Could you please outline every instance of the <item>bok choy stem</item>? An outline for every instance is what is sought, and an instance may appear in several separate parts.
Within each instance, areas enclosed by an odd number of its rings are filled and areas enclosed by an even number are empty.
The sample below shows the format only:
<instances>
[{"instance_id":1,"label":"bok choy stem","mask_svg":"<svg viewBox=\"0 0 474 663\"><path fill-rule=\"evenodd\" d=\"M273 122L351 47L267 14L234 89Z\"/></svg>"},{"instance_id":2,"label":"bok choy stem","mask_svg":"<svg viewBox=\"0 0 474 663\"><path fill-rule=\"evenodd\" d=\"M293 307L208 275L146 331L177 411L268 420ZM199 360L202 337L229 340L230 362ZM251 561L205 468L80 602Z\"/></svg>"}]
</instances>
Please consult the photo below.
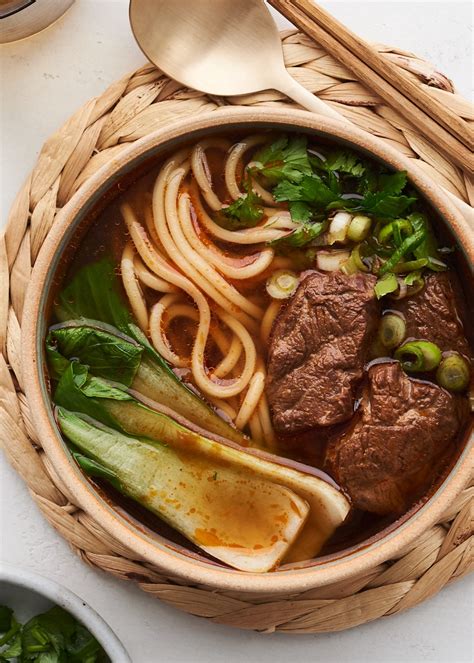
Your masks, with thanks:
<instances>
[{"instance_id":1,"label":"bok choy stem","mask_svg":"<svg viewBox=\"0 0 474 663\"><path fill-rule=\"evenodd\" d=\"M249 450L230 442L209 439L202 434L189 430L167 416L136 400L129 391L100 378L89 375L88 369L77 362L72 362L61 378L54 395L55 403L63 409L78 413L134 438L163 445L177 453L184 463L192 466L198 463L220 474L219 467L234 468L241 473L267 481L274 481L292 491L309 505L310 510L306 525L289 553L295 561L310 558L317 553L334 530L344 519L349 509L348 501L329 481L325 481L314 469L254 450ZM103 458L89 453L78 445L83 453L90 455L95 462L103 464ZM195 490L195 483L191 481L187 489L192 496ZM98 471L97 466L91 468L94 477ZM110 480L103 471L101 476ZM256 494L255 502L261 498ZM117 481L122 481L122 477L117 477ZM200 480L196 474L197 485ZM81 466L88 470L81 461Z\"/></svg>"},{"instance_id":2,"label":"bok choy stem","mask_svg":"<svg viewBox=\"0 0 474 663\"><path fill-rule=\"evenodd\" d=\"M252 473L241 467L220 462L217 454L212 460L193 454L184 455L169 447L150 440L131 437L66 410L59 408L56 413L62 433L85 454L114 474L117 482L123 492L166 521L194 543L215 557L240 570L260 572L271 570L283 557L303 526L309 511L308 504L290 489Z\"/></svg>"}]
</instances>

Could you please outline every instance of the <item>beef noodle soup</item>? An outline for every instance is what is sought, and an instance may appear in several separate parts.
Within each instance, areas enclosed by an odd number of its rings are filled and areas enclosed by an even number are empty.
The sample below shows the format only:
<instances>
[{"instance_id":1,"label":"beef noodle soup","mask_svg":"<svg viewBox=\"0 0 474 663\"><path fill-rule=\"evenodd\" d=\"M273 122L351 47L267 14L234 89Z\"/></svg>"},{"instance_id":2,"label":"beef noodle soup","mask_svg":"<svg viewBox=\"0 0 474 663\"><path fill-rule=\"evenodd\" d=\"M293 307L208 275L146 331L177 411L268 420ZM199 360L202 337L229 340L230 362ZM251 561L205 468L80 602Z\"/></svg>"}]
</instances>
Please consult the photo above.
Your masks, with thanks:
<instances>
[{"instance_id":1,"label":"beef noodle soup","mask_svg":"<svg viewBox=\"0 0 474 663\"><path fill-rule=\"evenodd\" d=\"M113 502L142 523L187 547L241 570L266 571L347 548L372 536L421 504L442 479L462 447L470 419L469 399L472 353L466 334L466 308L455 272L456 253L436 232L436 219L407 181L406 173L393 171L357 153L312 140L302 135L265 132L248 136L236 134L208 138L179 149L124 191L103 212L77 244L55 298L52 324L46 343L57 422L81 468Z\"/></svg>"}]
</instances>

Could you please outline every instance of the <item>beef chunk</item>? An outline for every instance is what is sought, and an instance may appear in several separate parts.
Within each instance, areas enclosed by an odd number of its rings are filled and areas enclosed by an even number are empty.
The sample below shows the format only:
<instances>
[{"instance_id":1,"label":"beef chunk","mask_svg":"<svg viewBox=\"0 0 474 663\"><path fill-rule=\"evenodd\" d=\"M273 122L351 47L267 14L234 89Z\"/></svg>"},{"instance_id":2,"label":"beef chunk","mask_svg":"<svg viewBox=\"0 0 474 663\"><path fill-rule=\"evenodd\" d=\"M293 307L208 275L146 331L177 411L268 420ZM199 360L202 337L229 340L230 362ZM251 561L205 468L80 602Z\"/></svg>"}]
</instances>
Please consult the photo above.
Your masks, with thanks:
<instances>
[{"instance_id":1,"label":"beef chunk","mask_svg":"<svg viewBox=\"0 0 474 663\"><path fill-rule=\"evenodd\" d=\"M339 439L329 445L326 456L326 466L330 473L349 494L355 507L379 514L402 513L409 506L414 490L424 485L432 477L436 459L444 452L459 433L469 414L467 398L460 396L453 396L433 383L409 378L396 362L373 365L368 372L368 384L362 400L359 413L351 429Z\"/></svg>"},{"instance_id":2,"label":"beef chunk","mask_svg":"<svg viewBox=\"0 0 474 663\"><path fill-rule=\"evenodd\" d=\"M458 312L461 308L459 301L459 294L452 274L447 272L429 274L425 279L425 287L415 295L394 303L393 307L403 313L407 326L407 336L431 341L437 344L442 351L453 350L470 357L471 353L463 331L463 326Z\"/></svg>"},{"instance_id":3,"label":"beef chunk","mask_svg":"<svg viewBox=\"0 0 474 663\"><path fill-rule=\"evenodd\" d=\"M378 324L379 307L374 294L375 276L364 274L349 276L336 272L328 274L313 272L304 278L294 295L275 323L269 347L267 392L276 432L288 434L299 432L317 426L330 426L347 420L352 416L356 388L362 377L368 349Z\"/></svg>"}]
</instances>

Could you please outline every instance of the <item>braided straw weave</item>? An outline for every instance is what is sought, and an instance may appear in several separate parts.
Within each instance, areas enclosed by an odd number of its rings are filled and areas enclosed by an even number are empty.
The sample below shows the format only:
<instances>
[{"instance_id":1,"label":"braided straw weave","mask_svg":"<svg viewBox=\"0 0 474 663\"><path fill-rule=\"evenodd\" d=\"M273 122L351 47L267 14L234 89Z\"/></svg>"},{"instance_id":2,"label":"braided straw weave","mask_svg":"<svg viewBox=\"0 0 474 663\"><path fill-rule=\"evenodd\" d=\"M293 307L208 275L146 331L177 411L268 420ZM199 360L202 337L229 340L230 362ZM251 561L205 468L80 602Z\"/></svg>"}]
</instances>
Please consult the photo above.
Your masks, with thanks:
<instances>
[{"instance_id":1,"label":"braided straw weave","mask_svg":"<svg viewBox=\"0 0 474 663\"><path fill-rule=\"evenodd\" d=\"M23 388L23 369L20 358L22 311L30 273L43 242L53 224L58 210L93 173L134 141L180 117L210 111L228 103L274 107L289 103L273 91L227 100L184 89L150 65L145 66L111 85L100 97L88 101L43 147L35 167L13 203L6 232L0 242L0 436L7 458L26 483L33 498L51 524L86 562L118 577L135 581L141 589L184 611L221 623L247 629L299 633L337 631L405 610L439 591L444 585L470 571L472 535L470 517L474 487L466 487L436 525L396 558L350 580L295 595L269 596L212 590L205 587L188 586L178 579L169 578L104 532L92 518L75 504L41 448ZM443 186L467 202L474 203L474 187L465 174L442 157L404 118L379 100L334 59L305 36L293 31L282 34L285 59L291 75L331 104L355 124L386 141L413 159ZM453 90L452 82L427 63L408 53L381 46L377 47L392 64L408 71L413 79L462 118L474 120L471 106Z\"/></svg>"}]
</instances>

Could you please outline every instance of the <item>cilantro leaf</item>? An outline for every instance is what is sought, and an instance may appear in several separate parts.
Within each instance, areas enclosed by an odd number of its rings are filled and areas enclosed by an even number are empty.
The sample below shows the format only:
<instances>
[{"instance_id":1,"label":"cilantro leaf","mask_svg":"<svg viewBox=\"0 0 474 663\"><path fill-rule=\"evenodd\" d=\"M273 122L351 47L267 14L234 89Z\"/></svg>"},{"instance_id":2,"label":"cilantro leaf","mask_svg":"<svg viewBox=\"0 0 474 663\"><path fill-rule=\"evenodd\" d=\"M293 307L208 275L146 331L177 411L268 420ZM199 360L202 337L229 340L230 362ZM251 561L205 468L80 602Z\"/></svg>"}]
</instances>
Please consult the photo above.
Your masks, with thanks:
<instances>
[{"instance_id":1,"label":"cilantro leaf","mask_svg":"<svg viewBox=\"0 0 474 663\"><path fill-rule=\"evenodd\" d=\"M0 649L7 645L7 650L0 652L0 659L1 661L4 655L7 661L6 652L12 648L18 649L17 640L21 630L21 626L17 621L11 609L6 606L0 606L0 633L4 633L0 637Z\"/></svg>"},{"instance_id":2,"label":"cilantro leaf","mask_svg":"<svg viewBox=\"0 0 474 663\"><path fill-rule=\"evenodd\" d=\"M8 631L0 640L0 647L7 646L0 651L0 661L20 660L25 663L29 661L39 663L110 663L110 659L94 636L69 613L59 606L55 606L46 612L35 616L22 627L16 620L11 609L5 606L0 606L0 628L8 627Z\"/></svg>"},{"instance_id":3,"label":"cilantro leaf","mask_svg":"<svg viewBox=\"0 0 474 663\"><path fill-rule=\"evenodd\" d=\"M287 180L283 180L273 190L273 197L276 202L293 201L299 201L303 200L302 187L298 184L294 183Z\"/></svg>"},{"instance_id":4,"label":"cilantro leaf","mask_svg":"<svg viewBox=\"0 0 474 663\"><path fill-rule=\"evenodd\" d=\"M348 208L352 208L355 211L362 211L373 215L377 217L388 218L396 218L402 216L413 203L416 202L416 197L401 194L406 185L407 181L407 173L403 171L388 174L388 173L377 174L372 168L368 168L366 174L361 180L359 190L364 194L362 200L354 205L353 203L348 203Z\"/></svg>"},{"instance_id":5,"label":"cilantro leaf","mask_svg":"<svg viewBox=\"0 0 474 663\"><path fill-rule=\"evenodd\" d=\"M362 177L366 173L367 166L356 153L350 150L336 150L330 152L324 157L312 154L310 157L310 162L314 170L324 171L328 173L340 173L358 178Z\"/></svg>"},{"instance_id":6,"label":"cilantro leaf","mask_svg":"<svg viewBox=\"0 0 474 663\"><path fill-rule=\"evenodd\" d=\"M323 233L327 227L327 223L325 222L312 223L304 223L298 228L286 235L270 242L268 244L279 251L284 251L291 248L298 248L306 245Z\"/></svg>"},{"instance_id":7,"label":"cilantro leaf","mask_svg":"<svg viewBox=\"0 0 474 663\"><path fill-rule=\"evenodd\" d=\"M307 222L311 219L313 212L309 204L305 202L301 201L289 202L289 208L292 220L302 222Z\"/></svg>"},{"instance_id":8,"label":"cilantro leaf","mask_svg":"<svg viewBox=\"0 0 474 663\"><path fill-rule=\"evenodd\" d=\"M0 654L0 660L5 660L13 659L20 656L22 652L21 632L19 630L12 638L9 642L7 648L3 650Z\"/></svg>"},{"instance_id":9,"label":"cilantro leaf","mask_svg":"<svg viewBox=\"0 0 474 663\"><path fill-rule=\"evenodd\" d=\"M235 230L242 228L255 227L263 216L264 212L262 204L262 200L258 194L253 191L250 180L245 183L246 193L232 202L229 206L222 209L222 211L227 220L226 226L228 229Z\"/></svg>"},{"instance_id":10,"label":"cilantro leaf","mask_svg":"<svg viewBox=\"0 0 474 663\"><path fill-rule=\"evenodd\" d=\"M277 182L285 179L294 182L299 182L306 175L310 175L312 171L307 150L307 140L305 136L292 137L282 136L269 145L262 148L254 157L254 164L253 168L273 182Z\"/></svg>"},{"instance_id":11,"label":"cilantro leaf","mask_svg":"<svg viewBox=\"0 0 474 663\"><path fill-rule=\"evenodd\" d=\"M35 660L39 644L44 647L42 653L51 655L50 660L54 661L54 654L60 654L66 647L66 642L71 638L74 633L76 624L75 618L57 605L46 612L36 616L31 619L24 625L22 635L23 654L26 660ZM60 660L58 656L56 660Z\"/></svg>"},{"instance_id":12,"label":"cilantro leaf","mask_svg":"<svg viewBox=\"0 0 474 663\"><path fill-rule=\"evenodd\" d=\"M355 211L363 211L371 214L377 217L392 218L400 217L416 201L416 197L410 197L403 195L392 195L383 190L376 192L368 192L360 202L354 206L348 206Z\"/></svg>"},{"instance_id":13,"label":"cilantro leaf","mask_svg":"<svg viewBox=\"0 0 474 663\"><path fill-rule=\"evenodd\" d=\"M407 171L400 171L395 173L387 174L381 174L379 180L379 188L387 194L400 194L403 190L407 182Z\"/></svg>"},{"instance_id":14,"label":"cilantro leaf","mask_svg":"<svg viewBox=\"0 0 474 663\"><path fill-rule=\"evenodd\" d=\"M315 172L312 176L305 176L298 182L293 182L286 180L279 182L272 192L276 202L293 202L300 201L309 203L317 209L339 208L351 211L368 213L374 216L385 218L396 218L401 216L417 198L397 194L406 184L406 173L397 173L381 176L379 183L382 189L377 191L367 191L363 198L351 198L341 195L339 183L332 172L332 177L327 177L327 183ZM361 170L364 166L354 159L347 163L347 168L352 162L355 173L360 166Z\"/></svg>"},{"instance_id":15,"label":"cilantro leaf","mask_svg":"<svg viewBox=\"0 0 474 663\"><path fill-rule=\"evenodd\" d=\"M102 647L93 635L84 627L77 623L74 635L69 642L67 646L68 662L73 663L97 663L104 660Z\"/></svg>"},{"instance_id":16,"label":"cilantro leaf","mask_svg":"<svg viewBox=\"0 0 474 663\"><path fill-rule=\"evenodd\" d=\"M289 202L302 201L310 203L315 207L320 209L340 199L338 194L331 190L318 175L313 175L304 177L298 185L287 181L283 181L274 188L273 195L276 202L289 201Z\"/></svg>"},{"instance_id":17,"label":"cilantro leaf","mask_svg":"<svg viewBox=\"0 0 474 663\"><path fill-rule=\"evenodd\" d=\"M323 169L329 172L334 172L343 173L358 178L362 177L366 171L366 166L360 158L355 152L348 150L337 150L329 153L325 161L313 159L311 161L312 165Z\"/></svg>"},{"instance_id":18,"label":"cilantro leaf","mask_svg":"<svg viewBox=\"0 0 474 663\"><path fill-rule=\"evenodd\" d=\"M341 183L338 176L333 172L331 171L327 173L326 179L326 183L329 188L335 194L340 195L342 194L341 187Z\"/></svg>"}]
</instances>

